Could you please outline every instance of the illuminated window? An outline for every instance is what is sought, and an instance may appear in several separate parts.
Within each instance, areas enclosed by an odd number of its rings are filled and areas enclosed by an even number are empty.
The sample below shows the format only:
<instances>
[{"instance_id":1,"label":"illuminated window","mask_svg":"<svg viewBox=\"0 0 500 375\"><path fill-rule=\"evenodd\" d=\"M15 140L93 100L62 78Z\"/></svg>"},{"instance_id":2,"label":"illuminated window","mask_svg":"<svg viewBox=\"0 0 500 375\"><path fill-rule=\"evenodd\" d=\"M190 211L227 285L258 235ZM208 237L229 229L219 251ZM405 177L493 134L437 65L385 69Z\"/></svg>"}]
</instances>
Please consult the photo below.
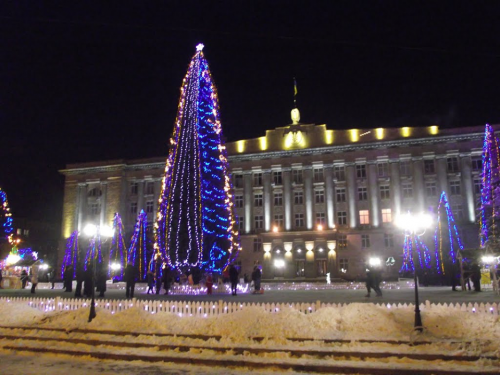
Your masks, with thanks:
<instances>
[{"instance_id":1,"label":"illuminated window","mask_svg":"<svg viewBox=\"0 0 500 375\"><path fill-rule=\"evenodd\" d=\"M393 248L394 246L394 241L393 234L387 233L384 234L384 239L385 247L388 248Z\"/></svg>"},{"instance_id":2,"label":"illuminated window","mask_svg":"<svg viewBox=\"0 0 500 375\"><path fill-rule=\"evenodd\" d=\"M282 228L284 227L284 223L283 214L275 214L274 217L274 225L278 227L278 228Z\"/></svg>"},{"instance_id":3,"label":"illuminated window","mask_svg":"<svg viewBox=\"0 0 500 375\"><path fill-rule=\"evenodd\" d=\"M301 191L294 191L294 203L297 205L302 205L303 203L303 192Z\"/></svg>"},{"instance_id":4,"label":"illuminated window","mask_svg":"<svg viewBox=\"0 0 500 375\"><path fill-rule=\"evenodd\" d=\"M337 181L345 181L345 166L341 165L335 165L334 168L334 179Z\"/></svg>"},{"instance_id":5,"label":"illuminated window","mask_svg":"<svg viewBox=\"0 0 500 375\"><path fill-rule=\"evenodd\" d=\"M301 169L293 169L292 172L293 182L296 184L302 184L303 182L303 173Z\"/></svg>"},{"instance_id":6,"label":"illuminated window","mask_svg":"<svg viewBox=\"0 0 500 375\"><path fill-rule=\"evenodd\" d=\"M262 172L257 172L253 174L253 186L258 187L262 186L263 184L262 176Z\"/></svg>"},{"instance_id":7,"label":"illuminated window","mask_svg":"<svg viewBox=\"0 0 500 375\"><path fill-rule=\"evenodd\" d=\"M363 249L370 248L370 239L369 235L365 234L361 235L361 246Z\"/></svg>"},{"instance_id":8,"label":"illuminated window","mask_svg":"<svg viewBox=\"0 0 500 375\"><path fill-rule=\"evenodd\" d=\"M314 168L313 170L313 174L314 182L322 182L323 180L323 168Z\"/></svg>"},{"instance_id":9,"label":"illuminated window","mask_svg":"<svg viewBox=\"0 0 500 375\"><path fill-rule=\"evenodd\" d=\"M435 164L434 160L431 160L428 159L424 160L424 173L427 174L435 174Z\"/></svg>"},{"instance_id":10,"label":"illuminated window","mask_svg":"<svg viewBox=\"0 0 500 375\"><path fill-rule=\"evenodd\" d=\"M460 171L459 170L458 157L448 157L447 160L447 171L451 173L455 173Z\"/></svg>"},{"instance_id":11,"label":"illuminated window","mask_svg":"<svg viewBox=\"0 0 500 375\"><path fill-rule=\"evenodd\" d=\"M316 225L321 225L325 226L326 222L326 216L324 212L318 212L314 215L316 216L315 219Z\"/></svg>"},{"instance_id":12,"label":"illuminated window","mask_svg":"<svg viewBox=\"0 0 500 375\"><path fill-rule=\"evenodd\" d=\"M389 175L389 164L387 163L380 163L377 165L378 169L378 176L381 177L388 177Z\"/></svg>"},{"instance_id":13,"label":"illuminated window","mask_svg":"<svg viewBox=\"0 0 500 375\"><path fill-rule=\"evenodd\" d=\"M339 202L346 202L346 189L344 188L338 188L340 189L336 189L336 201Z\"/></svg>"},{"instance_id":14,"label":"illuminated window","mask_svg":"<svg viewBox=\"0 0 500 375\"><path fill-rule=\"evenodd\" d=\"M324 203L324 191L322 190L315 190L315 203L318 204Z\"/></svg>"},{"instance_id":15,"label":"illuminated window","mask_svg":"<svg viewBox=\"0 0 500 375\"><path fill-rule=\"evenodd\" d=\"M366 178L366 165L362 164L364 165L357 164L359 165L356 165L356 177L359 178Z\"/></svg>"},{"instance_id":16,"label":"illuminated window","mask_svg":"<svg viewBox=\"0 0 500 375\"><path fill-rule=\"evenodd\" d=\"M254 217L255 229L263 229L263 216L259 215Z\"/></svg>"},{"instance_id":17,"label":"illuminated window","mask_svg":"<svg viewBox=\"0 0 500 375\"><path fill-rule=\"evenodd\" d=\"M451 181L449 182L450 190L450 194L453 195L461 195L461 185L460 181Z\"/></svg>"},{"instance_id":18,"label":"illuminated window","mask_svg":"<svg viewBox=\"0 0 500 375\"><path fill-rule=\"evenodd\" d=\"M262 193L258 193L260 194L254 194L254 206L257 207L262 207L263 203L263 197Z\"/></svg>"},{"instance_id":19,"label":"illuminated window","mask_svg":"<svg viewBox=\"0 0 500 375\"><path fill-rule=\"evenodd\" d=\"M347 212L343 211L339 211L338 213L337 211L337 224L340 225L347 225Z\"/></svg>"},{"instance_id":20,"label":"illuminated window","mask_svg":"<svg viewBox=\"0 0 500 375\"><path fill-rule=\"evenodd\" d=\"M402 184L402 192L403 198L412 198L413 196L413 188L411 183L406 183Z\"/></svg>"},{"instance_id":21,"label":"illuminated window","mask_svg":"<svg viewBox=\"0 0 500 375\"><path fill-rule=\"evenodd\" d=\"M148 213L152 213L154 209L154 202L151 200L146 202L146 212Z\"/></svg>"},{"instance_id":22,"label":"illuminated window","mask_svg":"<svg viewBox=\"0 0 500 375\"><path fill-rule=\"evenodd\" d=\"M359 187L358 190L358 200L363 201L367 200L367 188L365 187Z\"/></svg>"},{"instance_id":23,"label":"illuminated window","mask_svg":"<svg viewBox=\"0 0 500 375\"><path fill-rule=\"evenodd\" d=\"M370 223L369 218L369 210L360 210L359 212L360 224L363 225L367 225Z\"/></svg>"},{"instance_id":24,"label":"illuminated window","mask_svg":"<svg viewBox=\"0 0 500 375\"><path fill-rule=\"evenodd\" d=\"M436 182L430 181L426 181L425 184L426 196L429 197L436 197L437 193L437 191Z\"/></svg>"},{"instance_id":25,"label":"illuminated window","mask_svg":"<svg viewBox=\"0 0 500 375\"><path fill-rule=\"evenodd\" d=\"M243 196L241 195L236 195L235 198L235 204L236 208L242 208L244 204Z\"/></svg>"},{"instance_id":26,"label":"illuminated window","mask_svg":"<svg viewBox=\"0 0 500 375\"><path fill-rule=\"evenodd\" d=\"M392 222L392 212L390 208L386 208L381 210L382 212L382 222L384 223L388 223Z\"/></svg>"},{"instance_id":27,"label":"illuminated window","mask_svg":"<svg viewBox=\"0 0 500 375\"><path fill-rule=\"evenodd\" d=\"M304 215L301 213L296 213L295 216L295 227L298 228L303 228L304 226Z\"/></svg>"},{"instance_id":28,"label":"illuminated window","mask_svg":"<svg viewBox=\"0 0 500 375\"><path fill-rule=\"evenodd\" d=\"M337 237L337 249L343 249L343 250L347 249L347 235L343 234L339 234Z\"/></svg>"},{"instance_id":29,"label":"illuminated window","mask_svg":"<svg viewBox=\"0 0 500 375\"><path fill-rule=\"evenodd\" d=\"M277 206L282 206L283 204L283 194L280 192L275 192L274 195L274 205Z\"/></svg>"},{"instance_id":30,"label":"illuminated window","mask_svg":"<svg viewBox=\"0 0 500 375\"><path fill-rule=\"evenodd\" d=\"M273 171L273 183L276 185L282 185L282 172L280 171Z\"/></svg>"},{"instance_id":31,"label":"illuminated window","mask_svg":"<svg viewBox=\"0 0 500 375\"><path fill-rule=\"evenodd\" d=\"M380 193L380 197L383 201L384 200L390 199L390 187L387 185L381 185L379 188Z\"/></svg>"}]
</instances>

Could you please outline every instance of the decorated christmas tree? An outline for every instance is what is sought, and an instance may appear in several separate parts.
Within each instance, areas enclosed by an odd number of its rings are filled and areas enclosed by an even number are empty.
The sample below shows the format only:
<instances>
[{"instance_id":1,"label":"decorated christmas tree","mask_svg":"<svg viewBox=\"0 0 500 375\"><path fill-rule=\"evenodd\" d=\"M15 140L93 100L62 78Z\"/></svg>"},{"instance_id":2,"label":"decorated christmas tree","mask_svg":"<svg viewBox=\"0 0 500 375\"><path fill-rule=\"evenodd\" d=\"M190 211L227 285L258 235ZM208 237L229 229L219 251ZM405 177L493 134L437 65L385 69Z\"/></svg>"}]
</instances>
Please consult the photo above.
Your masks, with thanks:
<instances>
[{"instance_id":1,"label":"decorated christmas tree","mask_svg":"<svg viewBox=\"0 0 500 375\"><path fill-rule=\"evenodd\" d=\"M65 253L62 264L61 269L61 278L64 276L64 272L67 266L73 266L74 274L73 276L76 276L76 272L78 259L78 253L79 249L78 242L78 235L79 235L78 231L74 231L68 239L66 245Z\"/></svg>"},{"instance_id":2,"label":"decorated christmas tree","mask_svg":"<svg viewBox=\"0 0 500 375\"><path fill-rule=\"evenodd\" d=\"M6 193L0 188L0 203L2 206L0 210L0 236L1 240L8 240L9 243L13 243L13 228L12 213L11 213Z\"/></svg>"},{"instance_id":3,"label":"decorated christmas tree","mask_svg":"<svg viewBox=\"0 0 500 375\"><path fill-rule=\"evenodd\" d=\"M123 226L121 216L116 212L113 221L113 235L110 250L108 271L110 276L117 279L122 280L123 276L124 269L126 265L125 263L127 259L127 250L124 239L123 232Z\"/></svg>"},{"instance_id":4,"label":"decorated christmas tree","mask_svg":"<svg viewBox=\"0 0 500 375\"><path fill-rule=\"evenodd\" d=\"M148 266L148 249L147 226L147 215L142 209L137 218L128 253L128 257L127 262L135 266L139 273L141 279L145 278Z\"/></svg>"},{"instance_id":5,"label":"decorated christmas tree","mask_svg":"<svg viewBox=\"0 0 500 375\"><path fill-rule=\"evenodd\" d=\"M212 79L207 61L202 51L203 45L199 44L182 84L178 110L161 190L160 203L155 226L156 236L155 249L165 263L172 267L184 269L194 268L220 273L238 254L241 249L235 219L231 181L226 150L223 142L217 91Z\"/></svg>"}]
</instances>

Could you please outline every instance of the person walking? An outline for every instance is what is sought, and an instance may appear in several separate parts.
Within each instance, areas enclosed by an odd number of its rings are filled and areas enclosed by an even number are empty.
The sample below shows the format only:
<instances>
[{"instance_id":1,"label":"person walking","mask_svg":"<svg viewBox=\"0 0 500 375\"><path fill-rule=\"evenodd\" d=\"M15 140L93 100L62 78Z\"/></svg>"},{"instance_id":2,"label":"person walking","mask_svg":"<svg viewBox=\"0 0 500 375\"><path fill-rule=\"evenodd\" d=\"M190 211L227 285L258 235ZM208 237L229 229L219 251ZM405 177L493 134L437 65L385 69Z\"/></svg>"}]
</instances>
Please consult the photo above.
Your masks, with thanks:
<instances>
[{"instance_id":1,"label":"person walking","mask_svg":"<svg viewBox=\"0 0 500 375\"><path fill-rule=\"evenodd\" d=\"M168 265L165 265L165 267L163 270L163 280L165 291L164 295L168 295L169 293L170 286L172 277L171 275L171 271Z\"/></svg>"},{"instance_id":2,"label":"person walking","mask_svg":"<svg viewBox=\"0 0 500 375\"><path fill-rule=\"evenodd\" d=\"M82 265L80 264L77 265L76 276L76 282L77 280L75 292L75 297L82 297L82 286L85 279L85 273Z\"/></svg>"},{"instance_id":3,"label":"person walking","mask_svg":"<svg viewBox=\"0 0 500 375\"><path fill-rule=\"evenodd\" d=\"M67 265L69 266L66 266L63 277L64 279L65 292L72 292L73 269L73 266L71 265Z\"/></svg>"},{"instance_id":4,"label":"person walking","mask_svg":"<svg viewBox=\"0 0 500 375\"><path fill-rule=\"evenodd\" d=\"M232 295L235 296L237 295L238 275L239 277L238 271L234 265L235 264L231 264L229 268L229 278L231 283L231 287Z\"/></svg>"},{"instance_id":5,"label":"person walking","mask_svg":"<svg viewBox=\"0 0 500 375\"><path fill-rule=\"evenodd\" d=\"M38 260L32 265L31 270L31 281L32 285L31 289L31 293L34 294L35 292L36 287L38 283L39 273L39 269L40 261Z\"/></svg>"},{"instance_id":6,"label":"person walking","mask_svg":"<svg viewBox=\"0 0 500 375\"><path fill-rule=\"evenodd\" d=\"M24 268L21 272L20 281L21 279L22 285L22 289L25 289L27 283L29 278L27 271Z\"/></svg>"},{"instance_id":7,"label":"person walking","mask_svg":"<svg viewBox=\"0 0 500 375\"><path fill-rule=\"evenodd\" d=\"M84 297L91 298L92 294L93 282L93 269L92 262L89 262L85 271L84 274L83 293Z\"/></svg>"},{"instance_id":8,"label":"person walking","mask_svg":"<svg viewBox=\"0 0 500 375\"><path fill-rule=\"evenodd\" d=\"M153 288L155 284L155 278L153 272L150 270L148 270L147 275L147 286L148 284L147 294L153 293Z\"/></svg>"},{"instance_id":9,"label":"person walking","mask_svg":"<svg viewBox=\"0 0 500 375\"><path fill-rule=\"evenodd\" d=\"M162 275L161 271L162 263L158 262L156 265L156 272L155 276L156 282L156 294L159 295L161 290L162 284Z\"/></svg>"},{"instance_id":10,"label":"person walking","mask_svg":"<svg viewBox=\"0 0 500 375\"><path fill-rule=\"evenodd\" d=\"M207 290L207 295L212 295L213 279L211 274L208 274L206 278L206 282L205 282Z\"/></svg>"},{"instance_id":11,"label":"person walking","mask_svg":"<svg viewBox=\"0 0 500 375\"><path fill-rule=\"evenodd\" d=\"M55 287L56 272L55 268L52 268L49 274L49 281L51 284L51 289L53 290Z\"/></svg>"},{"instance_id":12,"label":"person walking","mask_svg":"<svg viewBox=\"0 0 500 375\"><path fill-rule=\"evenodd\" d=\"M105 297L104 293L106 292L107 288L106 283L107 279L106 268L103 263L98 263L97 268L96 286L96 290L99 291L99 297Z\"/></svg>"},{"instance_id":13,"label":"person walking","mask_svg":"<svg viewBox=\"0 0 500 375\"><path fill-rule=\"evenodd\" d=\"M381 271L379 266L368 264L366 270L367 275L366 276L366 283L367 293L364 297L370 297L371 293L372 288L375 292L377 296L382 296L382 293L379 284L380 286L381 278Z\"/></svg>"},{"instance_id":14,"label":"person walking","mask_svg":"<svg viewBox=\"0 0 500 375\"><path fill-rule=\"evenodd\" d=\"M261 294L261 277L262 275L259 267L256 264L252 273L252 280L254 283L254 294Z\"/></svg>"},{"instance_id":15,"label":"person walking","mask_svg":"<svg viewBox=\"0 0 500 375\"><path fill-rule=\"evenodd\" d=\"M135 285L137 277L137 271L136 267L132 264L128 263L125 269L124 274L124 280L126 283L126 298L134 298Z\"/></svg>"}]
</instances>

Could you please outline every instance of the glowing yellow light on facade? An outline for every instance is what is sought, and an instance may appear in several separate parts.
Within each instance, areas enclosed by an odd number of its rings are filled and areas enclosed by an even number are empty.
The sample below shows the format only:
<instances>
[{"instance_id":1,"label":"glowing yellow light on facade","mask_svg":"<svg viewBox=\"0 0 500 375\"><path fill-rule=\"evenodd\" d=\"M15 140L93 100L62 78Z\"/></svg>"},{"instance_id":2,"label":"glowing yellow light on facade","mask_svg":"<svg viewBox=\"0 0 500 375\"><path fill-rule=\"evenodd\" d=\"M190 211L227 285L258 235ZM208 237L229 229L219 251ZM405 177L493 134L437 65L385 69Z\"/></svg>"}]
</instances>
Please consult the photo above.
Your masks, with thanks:
<instances>
[{"instance_id":1,"label":"glowing yellow light on facade","mask_svg":"<svg viewBox=\"0 0 500 375\"><path fill-rule=\"evenodd\" d=\"M238 153L243 153L245 150L245 145L246 141L245 140L241 140L236 142L236 148Z\"/></svg>"},{"instance_id":2,"label":"glowing yellow light on facade","mask_svg":"<svg viewBox=\"0 0 500 375\"><path fill-rule=\"evenodd\" d=\"M285 150L290 149L302 148L306 147L305 138L302 132L300 131L295 131L293 132L289 132L285 137L283 146Z\"/></svg>"},{"instance_id":3,"label":"glowing yellow light on facade","mask_svg":"<svg viewBox=\"0 0 500 375\"><path fill-rule=\"evenodd\" d=\"M350 129L352 130L348 130L348 131L350 135L350 140L353 142L358 142L359 140L359 130L357 129Z\"/></svg>"},{"instance_id":4,"label":"glowing yellow light on facade","mask_svg":"<svg viewBox=\"0 0 500 375\"><path fill-rule=\"evenodd\" d=\"M333 144L334 137L333 130L326 130L325 133L325 142L328 146L329 145Z\"/></svg>"},{"instance_id":5,"label":"glowing yellow light on facade","mask_svg":"<svg viewBox=\"0 0 500 375\"><path fill-rule=\"evenodd\" d=\"M436 125L434 125L429 127L429 133L432 135L437 135L439 132L439 127Z\"/></svg>"},{"instance_id":6,"label":"glowing yellow light on facade","mask_svg":"<svg viewBox=\"0 0 500 375\"><path fill-rule=\"evenodd\" d=\"M264 135L264 137L260 137L259 140L260 145L260 149L263 151L267 150L268 146L267 143L267 139Z\"/></svg>"},{"instance_id":7,"label":"glowing yellow light on facade","mask_svg":"<svg viewBox=\"0 0 500 375\"><path fill-rule=\"evenodd\" d=\"M273 231L275 233L276 233L280 230L279 229L277 226L273 226L272 232Z\"/></svg>"},{"instance_id":8,"label":"glowing yellow light on facade","mask_svg":"<svg viewBox=\"0 0 500 375\"><path fill-rule=\"evenodd\" d=\"M320 231L324 230L323 229L323 225L319 224L317 226L317 230Z\"/></svg>"},{"instance_id":9,"label":"glowing yellow light on facade","mask_svg":"<svg viewBox=\"0 0 500 375\"><path fill-rule=\"evenodd\" d=\"M404 137L410 137L411 135L411 128L409 127L403 127L402 129L401 127L400 134Z\"/></svg>"},{"instance_id":10,"label":"glowing yellow light on facade","mask_svg":"<svg viewBox=\"0 0 500 375\"><path fill-rule=\"evenodd\" d=\"M385 129L381 128L377 128L376 130L375 128L375 135L376 139L381 140L384 138Z\"/></svg>"}]
</instances>

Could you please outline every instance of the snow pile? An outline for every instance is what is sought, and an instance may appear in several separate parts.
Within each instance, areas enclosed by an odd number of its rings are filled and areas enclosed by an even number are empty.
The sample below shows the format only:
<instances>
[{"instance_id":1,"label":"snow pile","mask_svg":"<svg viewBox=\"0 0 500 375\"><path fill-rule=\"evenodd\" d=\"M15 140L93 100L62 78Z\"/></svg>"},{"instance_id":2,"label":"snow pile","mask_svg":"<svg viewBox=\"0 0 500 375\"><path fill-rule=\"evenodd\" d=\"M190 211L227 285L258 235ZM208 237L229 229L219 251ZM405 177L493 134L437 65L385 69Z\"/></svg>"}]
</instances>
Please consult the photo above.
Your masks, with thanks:
<instances>
[{"instance_id":1,"label":"snow pile","mask_svg":"<svg viewBox=\"0 0 500 375\"><path fill-rule=\"evenodd\" d=\"M278 340L286 338L343 339L356 340L362 339L383 340L408 340L413 330L414 312L412 307L395 309L377 305L362 303L355 303L340 307L327 307L310 314L305 314L291 308L283 309L273 313L264 311L262 307L250 306L234 313L204 318L185 316L164 312L153 314L138 307L133 307L117 313L97 308L97 317L88 324L89 309L43 313L22 302L0 302L0 313L3 325L32 325L65 328L69 330L77 328L153 333L220 335L236 341L252 337L263 337ZM499 315L474 313L452 309L445 306L434 306L422 311L422 318L425 329L425 334L428 338L498 340L500 336L500 319Z\"/></svg>"}]
</instances>

